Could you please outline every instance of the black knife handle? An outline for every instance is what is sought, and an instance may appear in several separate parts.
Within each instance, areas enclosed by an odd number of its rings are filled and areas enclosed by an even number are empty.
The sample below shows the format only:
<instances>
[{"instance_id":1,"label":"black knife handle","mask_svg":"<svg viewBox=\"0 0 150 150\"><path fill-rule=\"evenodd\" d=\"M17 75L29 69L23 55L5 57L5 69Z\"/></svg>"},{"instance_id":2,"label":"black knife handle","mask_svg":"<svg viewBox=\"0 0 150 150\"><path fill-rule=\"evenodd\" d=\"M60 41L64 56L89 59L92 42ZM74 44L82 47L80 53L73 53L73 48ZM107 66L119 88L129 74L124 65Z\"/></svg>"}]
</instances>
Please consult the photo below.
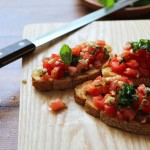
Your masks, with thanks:
<instances>
[{"instance_id":1,"label":"black knife handle","mask_svg":"<svg viewBox=\"0 0 150 150\"><path fill-rule=\"evenodd\" d=\"M32 52L36 49L36 46L30 41L26 39L24 39L22 40L2 49L0 49L0 67L2 67L11 62L17 60L17 59L22 57Z\"/></svg>"}]
</instances>

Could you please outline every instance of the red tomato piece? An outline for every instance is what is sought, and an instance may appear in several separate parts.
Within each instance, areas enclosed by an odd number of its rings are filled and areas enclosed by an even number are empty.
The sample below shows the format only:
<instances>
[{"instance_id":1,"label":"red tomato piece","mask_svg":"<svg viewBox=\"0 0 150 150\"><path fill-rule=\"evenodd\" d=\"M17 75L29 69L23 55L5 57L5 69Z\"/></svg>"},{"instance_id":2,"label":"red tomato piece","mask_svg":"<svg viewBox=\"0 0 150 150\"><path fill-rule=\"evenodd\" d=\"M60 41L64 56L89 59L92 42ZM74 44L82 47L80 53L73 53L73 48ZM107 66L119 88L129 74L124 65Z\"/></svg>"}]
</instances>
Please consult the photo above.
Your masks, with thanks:
<instances>
[{"instance_id":1,"label":"red tomato piece","mask_svg":"<svg viewBox=\"0 0 150 150\"><path fill-rule=\"evenodd\" d=\"M141 76L146 78L150 77L150 70L149 69L139 68L139 73L140 71Z\"/></svg>"},{"instance_id":2,"label":"red tomato piece","mask_svg":"<svg viewBox=\"0 0 150 150\"><path fill-rule=\"evenodd\" d=\"M45 59L47 58L43 58L42 60L43 64L43 68L46 68L49 75L50 75L53 68L48 62L49 61Z\"/></svg>"},{"instance_id":3,"label":"red tomato piece","mask_svg":"<svg viewBox=\"0 0 150 150\"><path fill-rule=\"evenodd\" d=\"M144 96L145 96L147 92L146 91L146 86L143 84L139 85L139 87L137 89L137 91L143 95Z\"/></svg>"},{"instance_id":4,"label":"red tomato piece","mask_svg":"<svg viewBox=\"0 0 150 150\"><path fill-rule=\"evenodd\" d=\"M77 73L77 67L69 66L68 68L68 72L71 76L75 76Z\"/></svg>"},{"instance_id":5,"label":"red tomato piece","mask_svg":"<svg viewBox=\"0 0 150 150\"><path fill-rule=\"evenodd\" d=\"M116 113L116 116L118 120L124 120L124 117L122 113L118 110Z\"/></svg>"},{"instance_id":6,"label":"red tomato piece","mask_svg":"<svg viewBox=\"0 0 150 150\"><path fill-rule=\"evenodd\" d=\"M93 97L93 102L95 106L101 110L104 110L104 103L103 96L100 95L98 96Z\"/></svg>"},{"instance_id":7,"label":"red tomato piece","mask_svg":"<svg viewBox=\"0 0 150 150\"><path fill-rule=\"evenodd\" d=\"M55 79L62 78L64 75L64 71L63 67L59 66L58 66L54 67L54 68L51 72L51 77Z\"/></svg>"},{"instance_id":8,"label":"red tomato piece","mask_svg":"<svg viewBox=\"0 0 150 150\"><path fill-rule=\"evenodd\" d=\"M82 48L79 44L78 46L77 46L74 48L72 48L72 55L80 56L79 55L79 54Z\"/></svg>"},{"instance_id":9,"label":"red tomato piece","mask_svg":"<svg viewBox=\"0 0 150 150\"><path fill-rule=\"evenodd\" d=\"M117 79L120 81L126 82L126 83L130 84L134 83L126 77L125 76L121 76Z\"/></svg>"},{"instance_id":10,"label":"red tomato piece","mask_svg":"<svg viewBox=\"0 0 150 150\"><path fill-rule=\"evenodd\" d=\"M127 68L125 68L127 69L123 72L126 76L136 78L137 76L138 78L140 74L139 71L137 69Z\"/></svg>"},{"instance_id":11,"label":"red tomato piece","mask_svg":"<svg viewBox=\"0 0 150 150\"><path fill-rule=\"evenodd\" d=\"M134 68L134 69L138 67L139 65L139 64L136 60L132 59L130 59L130 60L126 62L126 65L130 68Z\"/></svg>"},{"instance_id":12,"label":"red tomato piece","mask_svg":"<svg viewBox=\"0 0 150 150\"><path fill-rule=\"evenodd\" d=\"M49 108L51 108L51 110L56 111L58 111L62 109L67 108L66 104L60 99L57 99L49 104Z\"/></svg>"},{"instance_id":13,"label":"red tomato piece","mask_svg":"<svg viewBox=\"0 0 150 150\"><path fill-rule=\"evenodd\" d=\"M148 52L145 50L139 49L135 54L135 55L140 57L141 59L142 60L146 60L144 59L148 57Z\"/></svg>"},{"instance_id":14,"label":"red tomato piece","mask_svg":"<svg viewBox=\"0 0 150 150\"><path fill-rule=\"evenodd\" d=\"M88 93L90 95L96 96L100 94L101 94L100 91L100 89L94 85L92 84L88 85L87 85L85 89L86 93Z\"/></svg>"},{"instance_id":15,"label":"red tomato piece","mask_svg":"<svg viewBox=\"0 0 150 150\"><path fill-rule=\"evenodd\" d=\"M146 113L150 113L150 98L146 100L143 100L141 104L142 104L142 110Z\"/></svg>"},{"instance_id":16,"label":"red tomato piece","mask_svg":"<svg viewBox=\"0 0 150 150\"><path fill-rule=\"evenodd\" d=\"M116 106L109 104L105 104L104 106L104 110L107 115L111 117L117 116L116 115L117 110Z\"/></svg>"},{"instance_id":17,"label":"red tomato piece","mask_svg":"<svg viewBox=\"0 0 150 150\"><path fill-rule=\"evenodd\" d=\"M134 118L136 114L136 111L134 109L130 108L121 108L120 111L123 115L126 120L128 121L132 121Z\"/></svg>"},{"instance_id":18,"label":"red tomato piece","mask_svg":"<svg viewBox=\"0 0 150 150\"><path fill-rule=\"evenodd\" d=\"M99 60L95 60L94 63L94 67L98 67L101 66L101 61Z\"/></svg>"},{"instance_id":19,"label":"red tomato piece","mask_svg":"<svg viewBox=\"0 0 150 150\"><path fill-rule=\"evenodd\" d=\"M111 69L115 72L118 73L123 73L123 72L127 67L125 63L124 62L120 64L119 61L111 61L110 64Z\"/></svg>"},{"instance_id":20,"label":"red tomato piece","mask_svg":"<svg viewBox=\"0 0 150 150\"><path fill-rule=\"evenodd\" d=\"M127 42L129 43L125 43L127 44L124 46L124 49L129 51L131 48L131 43Z\"/></svg>"},{"instance_id":21,"label":"red tomato piece","mask_svg":"<svg viewBox=\"0 0 150 150\"><path fill-rule=\"evenodd\" d=\"M106 44L107 43L103 40L97 40L96 43L100 46L105 46Z\"/></svg>"},{"instance_id":22,"label":"red tomato piece","mask_svg":"<svg viewBox=\"0 0 150 150\"><path fill-rule=\"evenodd\" d=\"M134 102L133 107L137 110L138 110L143 99L143 95L140 93L138 93L138 100Z\"/></svg>"}]
</instances>

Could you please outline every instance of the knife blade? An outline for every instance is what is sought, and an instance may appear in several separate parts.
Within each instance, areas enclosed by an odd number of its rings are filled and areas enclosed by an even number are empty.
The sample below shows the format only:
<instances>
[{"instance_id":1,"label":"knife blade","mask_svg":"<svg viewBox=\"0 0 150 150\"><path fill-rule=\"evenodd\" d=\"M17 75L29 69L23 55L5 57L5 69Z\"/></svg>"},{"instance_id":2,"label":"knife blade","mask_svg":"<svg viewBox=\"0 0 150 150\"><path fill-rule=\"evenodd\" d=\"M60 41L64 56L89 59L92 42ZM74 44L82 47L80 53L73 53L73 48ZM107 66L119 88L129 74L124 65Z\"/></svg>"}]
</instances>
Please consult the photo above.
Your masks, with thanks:
<instances>
[{"instance_id":1,"label":"knife blade","mask_svg":"<svg viewBox=\"0 0 150 150\"><path fill-rule=\"evenodd\" d=\"M61 27L57 28L54 30L36 38L32 40L24 39L8 46L0 50L0 67L2 67L30 53L31 53L36 50L36 48L55 39L64 35L75 30L84 26L94 21L112 13L120 9L137 1L139 0L122 0L118 2L111 8L103 8L99 10L93 12L78 19L68 24Z\"/></svg>"}]
</instances>

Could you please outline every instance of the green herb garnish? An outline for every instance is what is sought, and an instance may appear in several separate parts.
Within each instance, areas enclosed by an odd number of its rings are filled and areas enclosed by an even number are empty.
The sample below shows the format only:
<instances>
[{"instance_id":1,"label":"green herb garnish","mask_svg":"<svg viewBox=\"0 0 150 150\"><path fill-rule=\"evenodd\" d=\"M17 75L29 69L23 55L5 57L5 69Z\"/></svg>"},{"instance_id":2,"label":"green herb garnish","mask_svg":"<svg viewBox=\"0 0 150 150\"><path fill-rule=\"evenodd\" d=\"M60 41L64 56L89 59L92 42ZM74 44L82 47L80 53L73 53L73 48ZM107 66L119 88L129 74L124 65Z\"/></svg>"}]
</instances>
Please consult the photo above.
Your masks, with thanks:
<instances>
[{"instance_id":1,"label":"green herb garnish","mask_svg":"<svg viewBox=\"0 0 150 150\"><path fill-rule=\"evenodd\" d=\"M68 45L64 44L61 49L60 52L60 56L63 61L67 64L70 64L72 61L72 50L71 49Z\"/></svg>"},{"instance_id":2,"label":"green herb garnish","mask_svg":"<svg viewBox=\"0 0 150 150\"><path fill-rule=\"evenodd\" d=\"M137 42L131 42L131 47L133 50L133 52L135 52L139 49L142 49L147 51L150 52L150 40L148 39L141 39Z\"/></svg>"},{"instance_id":3,"label":"green herb garnish","mask_svg":"<svg viewBox=\"0 0 150 150\"><path fill-rule=\"evenodd\" d=\"M104 48L104 52L107 58L109 58L109 56L110 56L107 48L105 46Z\"/></svg>"},{"instance_id":4,"label":"green herb garnish","mask_svg":"<svg viewBox=\"0 0 150 150\"><path fill-rule=\"evenodd\" d=\"M99 2L108 8L113 7L115 3L115 0L99 0Z\"/></svg>"},{"instance_id":5,"label":"green herb garnish","mask_svg":"<svg viewBox=\"0 0 150 150\"><path fill-rule=\"evenodd\" d=\"M100 84L95 84L95 87L99 86L103 86Z\"/></svg>"},{"instance_id":6,"label":"green herb garnish","mask_svg":"<svg viewBox=\"0 0 150 150\"><path fill-rule=\"evenodd\" d=\"M138 100L138 97L136 96L136 92L135 88L133 84L130 84L124 83L122 87L120 93L119 91L118 100L119 98L118 102L118 106L119 108L126 107L132 107L133 103Z\"/></svg>"},{"instance_id":7,"label":"green herb garnish","mask_svg":"<svg viewBox=\"0 0 150 150\"><path fill-rule=\"evenodd\" d=\"M71 65L77 65L79 61L79 60L83 59L79 56L72 55L72 58Z\"/></svg>"}]
</instances>

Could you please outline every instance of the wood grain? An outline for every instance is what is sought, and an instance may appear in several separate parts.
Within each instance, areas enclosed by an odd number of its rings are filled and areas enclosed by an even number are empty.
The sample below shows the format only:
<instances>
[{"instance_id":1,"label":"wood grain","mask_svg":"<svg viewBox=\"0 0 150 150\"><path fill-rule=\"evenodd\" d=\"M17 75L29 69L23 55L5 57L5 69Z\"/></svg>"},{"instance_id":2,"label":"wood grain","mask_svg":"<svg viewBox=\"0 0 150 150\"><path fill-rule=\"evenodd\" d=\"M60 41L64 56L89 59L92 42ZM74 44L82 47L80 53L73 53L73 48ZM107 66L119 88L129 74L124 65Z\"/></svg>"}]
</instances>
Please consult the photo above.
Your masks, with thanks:
<instances>
[{"instance_id":1,"label":"wood grain","mask_svg":"<svg viewBox=\"0 0 150 150\"><path fill-rule=\"evenodd\" d=\"M40 49L37 52L23 60L23 72L22 79L27 79L27 84L21 84L21 91L19 125L19 130L18 149L21 150L49 150L47 149L54 150L90 150L107 149L130 150L134 149L138 150L145 149L143 150L149 149L150 145L150 140L149 136L137 135L119 130L108 126L99 120L87 114L82 107L81 107L74 102L73 93L72 89L61 92L45 92L41 93L37 91L32 87L31 82L31 73L34 68L40 64L43 56L48 56L52 53L58 53L61 47L61 45L65 43L70 45L72 47L85 41L100 39L106 40L113 48L113 53L120 53L124 44L129 41L137 40L141 38L149 38L150 32L150 21L146 20L144 21L138 20L140 21L115 21L95 22L67 36L49 44L49 47ZM24 37L29 38L33 37L48 31L61 24L34 24L26 27L24 33ZM48 110L48 106L49 102L57 98L61 98L67 104L68 108L63 111L58 113L54 113Z\"/></svg>"}]
</instances>

